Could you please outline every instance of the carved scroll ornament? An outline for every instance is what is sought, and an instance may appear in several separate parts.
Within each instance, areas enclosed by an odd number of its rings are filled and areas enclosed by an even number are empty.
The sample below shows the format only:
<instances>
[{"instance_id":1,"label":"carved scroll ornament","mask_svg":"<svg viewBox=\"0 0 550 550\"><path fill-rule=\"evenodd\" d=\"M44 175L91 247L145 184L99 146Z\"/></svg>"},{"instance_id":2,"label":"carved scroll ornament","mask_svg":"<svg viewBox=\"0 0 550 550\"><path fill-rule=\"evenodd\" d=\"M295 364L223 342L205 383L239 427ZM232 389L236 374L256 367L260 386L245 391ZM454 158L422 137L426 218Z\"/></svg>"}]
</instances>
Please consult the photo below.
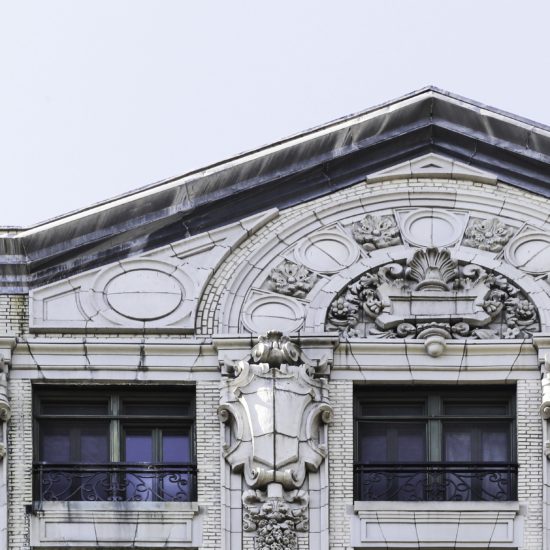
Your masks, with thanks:
<instances>
[{"instance_id":1,"label":"carved scroll ornament","mask_svg":"<svg viewBox=\"0 0 550 550\"><path fill-rule=\"evenodd\" d=\"M537 310L517 286L504 277L474 264L459 264L446 249L429 248L417 250L407 261L390 263L365 273L357 280L348 285L333 301L328 310L327 330L338 329L343 335L376 338L408 338L425 339L436 336L442 340L461 338L487 339L494 338L512 339L529 337L540 328Z\"/></svg>"},{"instance_id":2,"label":"carved scroll ornament","mask_svg":"<svg viewBox=\"0 0 550 550\"><path fill-rule=\"evenodd\" d=\"M242 473L250 490L243 492L244 520L244 531L259 531L255 541L261 549L296 548L296 531L307 529L307 494L301 490L308 472L317 470L326 456L325 425L332 419L332 409L328 401L327 380L314 378L314 370L301 362L299 348L279 332L273 331L261 337L251 353L253 363L241 361L234 370L235 378L226 381L218 411L220 420L226 425L226 441L223 448L223 454L233 471Z\"/></svg>"}]
</instances>

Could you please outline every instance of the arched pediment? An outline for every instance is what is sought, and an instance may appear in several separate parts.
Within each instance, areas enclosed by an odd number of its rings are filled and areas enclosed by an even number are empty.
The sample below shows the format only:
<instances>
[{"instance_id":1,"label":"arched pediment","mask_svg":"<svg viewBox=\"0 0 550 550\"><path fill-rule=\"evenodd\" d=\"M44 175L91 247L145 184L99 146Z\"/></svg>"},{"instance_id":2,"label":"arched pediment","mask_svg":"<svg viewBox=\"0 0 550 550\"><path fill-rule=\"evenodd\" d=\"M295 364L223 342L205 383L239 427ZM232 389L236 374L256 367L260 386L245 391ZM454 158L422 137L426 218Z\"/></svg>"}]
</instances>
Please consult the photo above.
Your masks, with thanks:
<instances>
[{"instance_id":1,"label":"arched pediment","mask_svg":"<svg viewBox=\"0 0 550 550\"><path fill-rule=\"evenodd\" d=\"M550 271L550 232L538 197L520 196L504 186L496 190L494 185L461 181L439 181L432 178L418 181L402 180L364 185L294 209L284 211L234 252L227 266L223 266L213 275L213 285L218 278L225 277L225 285L219 296L214 322L209 330L222 333L260 333L274 327L291 334L311 335L338 330L343 337L378 338L424 338L429 324L446 338L523 339L549 328L550 287L545 278ZM413 267L427 259L433 248L453 266L440 288L427 284L429 272L421 282ZM396 275L372 288L360 287L362 278L380 278L381 271ZM358 310L338 316L334 313L346 302ZM383 314L375 314L367 305L370 298ZM208 305L204 303L203 320L208 313ZM357 291L352 304L348 298Z\"/></svg>"}]
</instances>

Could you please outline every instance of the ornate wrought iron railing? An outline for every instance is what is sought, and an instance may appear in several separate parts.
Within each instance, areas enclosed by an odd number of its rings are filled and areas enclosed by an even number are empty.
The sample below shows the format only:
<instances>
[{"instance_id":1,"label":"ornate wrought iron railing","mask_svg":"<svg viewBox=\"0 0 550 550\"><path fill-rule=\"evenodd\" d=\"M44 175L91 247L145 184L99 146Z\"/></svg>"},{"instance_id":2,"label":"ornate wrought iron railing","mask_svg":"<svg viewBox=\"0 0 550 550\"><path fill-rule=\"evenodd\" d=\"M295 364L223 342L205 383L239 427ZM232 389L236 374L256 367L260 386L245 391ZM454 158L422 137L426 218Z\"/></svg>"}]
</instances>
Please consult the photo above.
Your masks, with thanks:
<instances>
[{"instance_id":1,"label":"ornate wrought iron railing","mask_svg":"<svg viewBox=\"0 0 550 550\"><path fill-rule=\"evenodd\" d=\"M189 501L196 500L196 466L191 464L160 464L126 463L90 464L59 464L37 463L34 467L34 490L35 500L46 501Z\"/></svg>"},{"instance_id":2,"label":"ornate wrought iron railing","mask_svg":"<svg viewBox=\"0 0 550 550\"><path fill-rule=\"evenodd\" d=\"M508 501L517 499L517 464L503 463L449 463L372 464L356 464L354 474L354 500L375 501Z\"/></svg>"}]
</instances>

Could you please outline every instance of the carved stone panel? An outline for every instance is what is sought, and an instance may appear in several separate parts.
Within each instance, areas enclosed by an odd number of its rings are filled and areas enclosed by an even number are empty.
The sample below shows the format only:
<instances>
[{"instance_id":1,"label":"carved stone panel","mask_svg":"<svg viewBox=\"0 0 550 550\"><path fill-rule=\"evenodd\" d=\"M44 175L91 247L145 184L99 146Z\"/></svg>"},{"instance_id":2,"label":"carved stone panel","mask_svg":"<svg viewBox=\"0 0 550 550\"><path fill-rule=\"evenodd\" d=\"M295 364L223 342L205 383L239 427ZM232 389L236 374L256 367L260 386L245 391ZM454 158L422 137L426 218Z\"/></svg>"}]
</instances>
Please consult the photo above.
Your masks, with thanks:
<instances>
[{"instance_id":1,"label":"carved stone panel","mask_svg":"<svg viewBox=\"0 0 550 550\"><path fill-rule=\"evenodd\" d=\"M459 264L446 249L429 248L416 251L408 261L390 263L365 273L346 287L333 301L329 308L327 318L327 330L337 329L345 335L372 338L412 338L425 339L435 335L443 339L460 338L475 338L479 339L498 338L510 339L528 337L540 327L537 310L517 286L504 277L474 264Z\"/></svg>"},{"instance_id":2,"label":"carved stone panel","mask_svg":"<svg viewBox=\"0 0 550 550\"><path fill-rule=\"evenodd\" d=\"M263 549L297 549L296 531L307 530L308 512L308 494L303 488L308 472L317 471L327 454L325 424L331 421L332 409L328 401L327 380L314 377L314 369L305 365L299 348L280 332L272 331L261 337L251 353L253 363L240 361L234 370L235 377L227 380L223 386L218 414L225 426L226 434L223 455L233 471L242 473L247 489L243 493L243 531L257 531L256 546Z\"/></svg>"},{"instance_id":3,"label":"carved stone panel","mask_svg":"<svg viewBox=\"0 0 550 550\"><path fill-rule=\"evenodd\" d=\"M359 249L355 243L346 235L335 229L330 230L328 229L313 234L302 240L296 248L294 252L297 261L315 272L328 273L335 273L351 265L359 257Z\"/></svg>"},{"instance_id":4,"label":"carved stone panel","mask_svg":"<svg viewBox=\"0 0 550 550\"><path fill-rule=\"evenodd\" d=\"M550 272L550 234L545 232L533 230L526 230L514 237L506 248L504 253L507 261L522 271L536 275Z\"/></svg>"},{"instance_id":5,"label":"carved stone panel","mask_svg":"<svg viewBox=\"0 0 550 550\"><path fill-rule=\"evenodd\" d=\"M306 267L287 260L286 259L283 263L272 269L268 277L268 284L271 290L282 294L300 298L304 298L311 290L318 277Z\"/></svg>"},{"instance_id":6,"label":"carved stone panel","mask_svg":"<svg viewBox=\"0 0 550 550\"><path fill-rule=\"evenodd\" d=\"M449 247L455 245L462 237L467 218L467 213L456 211L428 208L420 208L409 210L396 210L396 216L400 226L402 238L410 245L420 247Z\"/></svg>"},{"instance_id":7,"label":"carved stone panel","mask_svg":"<svg viewBox=\"0 0 550 550\"><path fill-rule=\"evenodd\" d=\"M367 251L393 246L401 244L399 229L393 217L389 215L379 216L368 214L360 221L354 224L352 230L354 239Z\"/></svg>"},{"instance_id":8,"label":"carved stone panel","mask_svg":"<svg viewBox=\"0 0 550 550\"><path fill-rule=\"evenodd\" d=\"M493 218L488 220L478 219L471 219L469 222L464 234L463 245L491 252L500 252L511 238L515 231L513 227L507 225L497 218Z\"/></svg>"}]
</instances>

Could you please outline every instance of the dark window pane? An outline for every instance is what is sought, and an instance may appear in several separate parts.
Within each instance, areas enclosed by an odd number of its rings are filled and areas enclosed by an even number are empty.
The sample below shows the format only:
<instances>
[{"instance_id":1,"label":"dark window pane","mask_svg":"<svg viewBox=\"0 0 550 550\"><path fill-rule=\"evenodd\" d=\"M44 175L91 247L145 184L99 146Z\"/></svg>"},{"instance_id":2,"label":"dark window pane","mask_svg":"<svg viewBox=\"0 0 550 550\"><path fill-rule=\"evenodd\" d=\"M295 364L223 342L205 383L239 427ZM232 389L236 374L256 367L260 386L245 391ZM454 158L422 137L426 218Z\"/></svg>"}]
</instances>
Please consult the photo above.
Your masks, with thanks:
<instances>
[{"instance_id":1,"label":"dark window pane","mask_svg":"<svg viewBox=\"0 0 550 550\"><path fill-rule=\"evenodd\" d=\"M87 421L80 424L80 462L87 463L105 463L109 461L109 432L108 423L104 421L97 421L91 422Z\"/></svg>"},{"instance_id":2,"label":"dark window pane","mask_svg":"<svg viewBox=\"0 0 550 550\"><path fill-rule=\"evenodd\" d=\"M52 463L67 463L71 461L70 429L73 423L67 422L56 422L47 424L41 426L40 431L39 460Z\"/></svg>"},{"instance_id":3,"label":"dark window pane","mask_svg":"<svg viewBox=\"0 0 550 550\"><path fill-rule=\"evenodd\" d=\"M446 415L465 416L479 416L502 415L508 414L508 405L506 402L481 404L477 403L460 403L446 402L444 406L444 412Z\"/></svg>"},{"instance_id":4,"label":"dark window pane","mask_svg":"<svg viewBox=\"0 0 550 550\"><path fill-rule=\"evenodd\" d=\"M108 425L106 421L87 420L78 422L54 420L47 423L43 422L40 429L39 460L52 463L90 463L105 462L109 461Z\"/></svg>"},{"instance_id":5,"label":"dark window pane","mask_svg":"<svg viewBox=\"0 0 550 550\"><path fill-rule=\"evenodd\" d=\"M481 433L481 461L496 462L500 461L505 462L510 461L510 429L508 424L502 423L494 423L485 427Z\"/></svg>"},{"instance_id":6,"label":"dark window pane","mask_svg":"<svg viewBox=\"0 0 550 550\"><path fill-rule=\"evenodd\" d=\"M368 403L362 404L361 414L364 416L421 416L425 414L425 407L423 402L419 403L400 404L394 403Z\"/></svg>"},{"instance_id":7,"label":"dark window pane","mask_svg":"<svg viewBox=\"0 0 550 550\"><path fill-rule=\"evenodd\" d=\"M472 461L472 440L471 425L462 423L444 424L444 460L452 462L467 462Z\"/></svg>"},{"instance_id":8,"label":"dark window pane","mask_svg":"<svg viewBox=\"0 0 550 550\"><path fill-rule=\"evenodd\" d=\"M159 402L153 403L135 402L124 400L121 414L130 415L159 416L190 416L190 407L188 403L184 402Z\"/></svg>"},{"instance_id":9,"label":"dark window pane","mask_svg":"<svg viewBox=\"0 0 550 550\"><path fill-rule=\"evenodd\" d=\"M426 460L426 424L417 422L399 422L378 423L362 422L359 429L359 462L364 464L386 462L390 463L403 462L421 462Z\"/></svg>"},{"instance_id":10,"label":"dark window pane","mask_svg":"<svg viewBox=\"0 0 550 550\"><path fill-rule=\"evenodd\" d=\"M69 415L71 416L80 415L106 415L108 412L108 403L106 399L100 402L96 401L85 402L87 401L69 402L42 401L41 406L41 414Z\"/></svg>"}]
</instances>

